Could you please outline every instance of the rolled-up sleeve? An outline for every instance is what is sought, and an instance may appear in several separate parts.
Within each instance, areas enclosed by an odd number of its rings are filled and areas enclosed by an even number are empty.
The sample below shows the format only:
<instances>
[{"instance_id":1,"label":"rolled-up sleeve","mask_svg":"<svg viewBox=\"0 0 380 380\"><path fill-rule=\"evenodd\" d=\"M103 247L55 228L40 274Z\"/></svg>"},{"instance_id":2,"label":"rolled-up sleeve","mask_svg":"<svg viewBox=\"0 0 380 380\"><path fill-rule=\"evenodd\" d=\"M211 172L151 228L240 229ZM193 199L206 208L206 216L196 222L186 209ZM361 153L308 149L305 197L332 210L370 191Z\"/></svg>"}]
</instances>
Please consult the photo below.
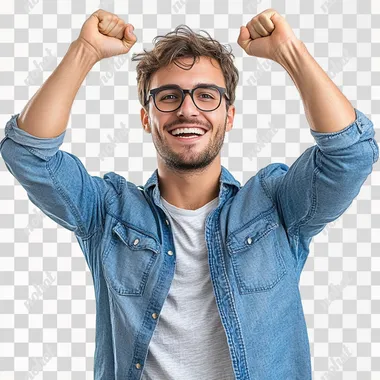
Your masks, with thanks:
<instances>
[{"instance_id":1,"label":"rolled-up sleeve","mask_svg":"<svg viewBox=\"0 0 380 380\"><path fill-rule=\"evenodd\" d=\"M356 116L355 121L345 128L339 131L328 133L318 132L310 129L311 134L314 138L319 149L325 154L348 148L362 141L366 141L365 145L370 145L363 154L369 153L370 158L372 152L372 164L378 160L379 156L379 151L377 143L374 139L375 132L372 121L368 118L360 111L354 108Z\"/></svg>"},{"instance_id":2,"label":"rolled-up sleeve","mask_svg":"<svg viewBox=\"0 0 380 380\"><path fill-rule=\"evenodd\" d=\"M56 137L52 138L41 138L30 134L24 130L19 128L17 123L17 119L20 114L14 114L11 118L6 124L5 131L5 137L0 143L0 150L3 143L7 137L11 139L15 142L22 145L27 149L43 160L47 161L56 154L63 142L66 132L66 130Z\"/></svg>"},{"instance_id":3,"label":"rolled-up sleeve","mask_svg":"<svg viewBox=\"0 0 380 380\"><path fill-rule=\"evenodd\" d=\"M0 143L0 152L7 168L27 192L28 198L44 213L60 225L72 231L81 238L85 239L102 227L105 211L105 199L110 186L106 180L97 176L90 176L80 160L73 154L60 150L66 131L53 138L41 138L34 136L19 128L17 121L19 114L14 114L7 123L5 129L5 136Z\"/></svg>"},{"instance_id":4,"label":"rolled-up sleeve","mask_svg":"<svg viewBox=\"0 0 380 380\"><path fill-rule=\"evenodd\" d=\"M309 129L317 144L306 149L290 167L282 163L273 163L260 171L260 180L267 194L276 205L283 224L290 238L296 239L300 249L296 254L300 267L303 267L308 252L307 248L313 236L321 232L326 225L340 217L358 194L364 182L372 171L374 163L378 161L379 153L378 145L374 138L375 132L372 121L361 112L355 108L356 120L340 131L328 133L319 132Z\"/></svg>"}]
</instances>

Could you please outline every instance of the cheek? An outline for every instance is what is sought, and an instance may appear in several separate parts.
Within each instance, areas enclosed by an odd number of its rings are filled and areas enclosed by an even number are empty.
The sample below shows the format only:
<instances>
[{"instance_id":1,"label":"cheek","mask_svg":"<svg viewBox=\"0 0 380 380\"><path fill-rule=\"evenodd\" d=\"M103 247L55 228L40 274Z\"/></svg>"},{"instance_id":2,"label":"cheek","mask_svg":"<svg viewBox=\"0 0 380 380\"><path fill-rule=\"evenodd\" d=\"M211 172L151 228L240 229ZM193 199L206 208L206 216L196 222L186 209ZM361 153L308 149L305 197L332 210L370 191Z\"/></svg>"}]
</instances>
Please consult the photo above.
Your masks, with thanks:
<instances>
[{"instance_id":1,"label":"cheek","mask_svg":"<svg viewBox=\"0 0 380 380\"><path fill-rule=\"evenodd\" d=\"M149 120L152 129L154 128L157 133L158 131L161 135L164 131L164 127L169 121L166 115L152 115Z\"/></svg>"},{"instance_id":2,"label":"cheek","mask_svg":"<svg viewBox=\"0 0 380 380\"><path fill-rule=\"evenodd\" d=\"M166 123L162 123L154 122L153 123L151 126L151 131L152 137L153 137L157 140L161 140L168 139L168 134L164 128L165 124Z\"/></svg>"}]
</instances>

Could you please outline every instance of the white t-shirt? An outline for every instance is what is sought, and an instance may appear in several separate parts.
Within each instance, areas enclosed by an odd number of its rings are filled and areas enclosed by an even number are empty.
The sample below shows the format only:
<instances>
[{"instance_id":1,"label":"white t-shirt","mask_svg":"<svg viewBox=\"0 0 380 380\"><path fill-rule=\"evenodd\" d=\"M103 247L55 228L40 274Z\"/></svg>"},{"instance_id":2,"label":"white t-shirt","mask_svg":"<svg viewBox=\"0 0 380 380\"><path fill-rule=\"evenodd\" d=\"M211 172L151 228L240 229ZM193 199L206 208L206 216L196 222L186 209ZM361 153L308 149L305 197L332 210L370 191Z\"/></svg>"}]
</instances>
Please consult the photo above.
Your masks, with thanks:
<instances>
[{"instance_id":1,"label":"white t-shirt","mask_svg":"<svg viewBox=\"0 0 380 380\"><path fill-rule=\"evenodd\" d=\"M159 316L156 328L150 343L147 357L142 376L142 380L231 380L235 379L226 336L217 307L211 281L205 237L205 220L207 216L218 204L218 197L196 210L181 209L169 203L161 197L162 202L172 229L176 255L176 265L174 277L166 300Z\"/></svg>"}]
</instances>

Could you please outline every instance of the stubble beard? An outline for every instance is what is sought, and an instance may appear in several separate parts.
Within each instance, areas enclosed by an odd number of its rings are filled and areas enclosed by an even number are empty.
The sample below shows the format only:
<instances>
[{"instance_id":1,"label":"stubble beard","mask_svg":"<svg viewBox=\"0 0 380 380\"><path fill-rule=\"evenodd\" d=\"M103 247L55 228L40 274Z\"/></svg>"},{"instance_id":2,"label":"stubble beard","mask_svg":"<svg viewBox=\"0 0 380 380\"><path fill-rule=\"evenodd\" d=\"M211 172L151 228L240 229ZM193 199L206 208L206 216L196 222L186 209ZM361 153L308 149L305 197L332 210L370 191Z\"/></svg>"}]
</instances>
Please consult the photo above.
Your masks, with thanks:
<instances>
[{"instance_id":1,"label":"stubble beard","mask_svg":"<svg viewBox=\"0 0 380 380\"><path fill-rule=\"evenodd\" d=\"M212 163L219 153L224 143L225 129L227 122L227 114L226 116L224 126L218 125L216 135L213 137L208 137L209 141L206 147L200 152L196 152L197 149L192 145L184 145L182 151L184 153L178 153L172 150L170 145L167 143L167 140L162 140L161 136L158 136L154 133L152 133L152 140L159 155L169 169L180 173L187 172L198 172L203 170ZM206 133L212 133L211 129Z\"/></svg>"}]
</instances>

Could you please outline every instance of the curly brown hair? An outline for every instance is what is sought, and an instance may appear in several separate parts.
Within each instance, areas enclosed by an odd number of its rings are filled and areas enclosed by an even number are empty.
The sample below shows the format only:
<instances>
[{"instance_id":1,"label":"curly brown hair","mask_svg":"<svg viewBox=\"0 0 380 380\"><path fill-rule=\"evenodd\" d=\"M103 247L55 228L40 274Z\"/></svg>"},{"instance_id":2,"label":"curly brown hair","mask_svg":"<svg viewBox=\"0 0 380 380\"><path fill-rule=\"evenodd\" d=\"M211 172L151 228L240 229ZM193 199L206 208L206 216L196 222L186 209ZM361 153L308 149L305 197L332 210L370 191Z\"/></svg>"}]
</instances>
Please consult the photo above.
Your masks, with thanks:
<instances>
[{"instance_id":1,"label":"curly brown hair","mask_svg":"<svg viewBox=\"0 0 380 380\"><path fill-rule=\"evenodd\" d=\"M142 53L134 53L131 59L133 61L140 61L136 66L137 74L138 94L139 100L143 107L147 109L149 104L145 105L148 94L152 75L159 69L172 63L173 62L180 67L177 63L178 58L187 57L193 57L194 59L191 65L186 67L181 68L190 70L193 65L202 56L214 58L219 64L224 76L229 102L226 98L226 109L235 102L235 92L239 77L239 73L233 62L234 56L230 45L223 45L211 37L207 31L201 30L207 34L208 38L203 36L199 33L195 33L188 25L181 24L172 31L163 36L161 35L157 36L153 39L154 47L151 51L144 50ZM228 51L227 46L230 48Z\"/></svg>"}]
</instances>

